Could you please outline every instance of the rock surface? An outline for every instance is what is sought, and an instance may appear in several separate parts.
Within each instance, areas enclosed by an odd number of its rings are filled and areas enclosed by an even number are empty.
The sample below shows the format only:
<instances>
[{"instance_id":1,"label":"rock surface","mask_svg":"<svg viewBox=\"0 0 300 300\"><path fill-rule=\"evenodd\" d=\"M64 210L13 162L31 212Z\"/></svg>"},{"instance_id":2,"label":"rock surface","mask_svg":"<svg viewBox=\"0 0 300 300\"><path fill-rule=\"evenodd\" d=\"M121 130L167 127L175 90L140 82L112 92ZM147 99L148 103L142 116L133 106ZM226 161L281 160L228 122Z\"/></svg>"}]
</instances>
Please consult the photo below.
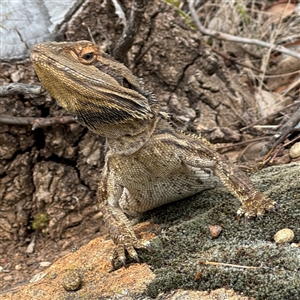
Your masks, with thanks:
<instances>
[{"instance_id":1,"label":"rock surface","mask_svg":"<svg viewBox=\"0 0 300 300\"><path fill-rule=\"evenodd\" d=\"M240 204L224 189L218 189L200 194L190 198L158 208L143 215L143 222L135 226L136 233L144 238L152 239L153 252L139 251L142 261L141 265L130 260L127 268L122 267L112 272L108 258L113 248L113 244L103 236L95 239L75 252L66 255L44 271L35 276L30 284L0 295L0 300L9 299L127 299L218 299L261 299L286 299L295 300L300 298L299 280L300 248L286 244L277 246L273 240L274 233L280 228L289 227L295 232L295 244L300 242L300 164L295 163L285 166L271 167L257 173L252 178L257 185L278 203L278 213L269 213L261 220L252 220L248 222L238 222L235 218L235 212ZM218 238L212 239L209 233L208 224L220 224L224 229ZM67 291L64 287L65 281L72 282L72 278L79 279L77 291Z\"/></svg>"},{"instance_id":2,"label":"rock surface","mask_svg":"<svg viewBox=\"0 0 300 300\"><path fill-rule=\"evenodd\" d=\"M1 20L0 33L1 37L0 60L7 61L14 59L23 59L29 56L29 50L34 44L50 40L54 40L61 26L79 6L82 0L68 0L64 1L46 0L39 1L39 0L16 0L12 1L1 1Z\"/></svg>"}]
</instances>

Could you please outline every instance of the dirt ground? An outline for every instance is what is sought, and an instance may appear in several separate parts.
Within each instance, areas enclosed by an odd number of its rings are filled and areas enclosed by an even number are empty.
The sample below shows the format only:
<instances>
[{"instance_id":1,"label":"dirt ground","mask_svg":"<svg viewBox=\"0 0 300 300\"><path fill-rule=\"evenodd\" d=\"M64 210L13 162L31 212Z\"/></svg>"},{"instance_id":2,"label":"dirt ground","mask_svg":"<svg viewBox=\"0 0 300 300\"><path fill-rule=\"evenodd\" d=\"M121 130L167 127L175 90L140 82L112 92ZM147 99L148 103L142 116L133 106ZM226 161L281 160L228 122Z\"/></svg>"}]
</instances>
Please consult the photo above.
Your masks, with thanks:
<instances>
[{"instance_id":1,"label":"dirt ground","mask_svg":"<svg viewBox=\"0 0 300 300\"><path fill-rule=\"evenodd\" d=\"M34 253L27 253L29 243L34 239L29 236L24 241L7 243L2 249L0 256L0 264L3 269L0 273L0 289L1 293L24 284L33 278L34 275L44 270L60 258L86 244L91 240L101 235L99 227L101 226L101 222L95 221L82 232L77 228L70 230L59 239L55 241L52 239L41 233L35 235L35 240L32 248Z\"/></svg>"}]
</instances>

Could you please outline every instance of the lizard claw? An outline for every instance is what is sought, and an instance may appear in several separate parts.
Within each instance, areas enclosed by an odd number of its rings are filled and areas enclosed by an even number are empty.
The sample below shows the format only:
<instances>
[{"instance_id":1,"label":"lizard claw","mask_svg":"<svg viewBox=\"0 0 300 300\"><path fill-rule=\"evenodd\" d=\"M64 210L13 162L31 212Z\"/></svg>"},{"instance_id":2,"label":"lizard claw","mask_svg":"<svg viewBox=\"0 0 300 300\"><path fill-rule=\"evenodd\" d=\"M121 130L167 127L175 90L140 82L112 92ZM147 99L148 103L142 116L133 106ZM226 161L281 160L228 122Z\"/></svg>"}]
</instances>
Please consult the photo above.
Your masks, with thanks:
<instances>
[{"instance_id":1,"label":"lizard claw","mask_svg":"<svg viewBox=\"0 0 300 300\"><path fill-rule=\"evenodd\" d=\"M257 193L253 199L249 199L244 202L243 202L242 206L237 212L238 220L242 216L244 216L247 221L249 218L256 217L261 220L263 215L267 211L275 211L276 204L277 203L264 195L260 193Z\"/></svg>"},{"instance_id":2,"label":"lizard claw","mask_svg":"<svg viewBox=\"0 0 300 300\"><path fill-rule=\"evenodd\" d=\"M260 222L263 218L263 216L261 215L257 215L257 218Z\"/></svg>"},{"instance_id":3,"label":"lizard claw","mask_svg":"<svg viewBox=\"0 0 300 300\"><path fill-rule=\"evenodd\" d=\"M132 245L133 244L128 244L130 245L126 245L126 249L130 257L134 259L136 262L140 262L139 256L138 255L136 251Z\"/></svg>"},{"instance_id":4,"label":"lizard claw","mask_svg":"<svg viewBox=\"0 0 300 300\"><path fill-rule=\"evenodd\" d=\"M140 240L136 239L134 242L130 243L126 243L118 244L114 250L113 253L110 257L110 261L113 268L113 270L117 268L116 264L118 260L122 265L122 266L126 267L126 259L125 250L126 250L129 256L137 262L139 263L140 259L135 249L135 248L139 248L145 249L151 252L152 248L150 242L146 240Z\"/></svg>"},{"instance_id":5,"label":"lizard claw","mask_svg":"<svg viewBox=\"0 0 300 300\"><path fill-rule=\"evenodd\" d=\"M152 246L151 245L150 241L142 239L140 240L138 240L134 245L135 248L141 249L145 249L150 252L154 251L153 250Z\"/></svg>"},{"instance_id":6,"label":"lizard claw","mask_svg":"<svg viewBox=\"0 0 300 300\"><path fill-rule=\"evenodd\" d=\"M117 269L117 264L116 266L117 261L120 261L122 265L122 266L126 267L126 261L125 252L123 248L119 247L118 246L115 250L114 248L112 255L110 255L110 260L113 270Z\"/></svg>"},{"instance_id":7,"label":"lizard claw","mask_svg":"<svg viewBox=\"0 0 300 300\"><path fill-rule=\"evenodd\" d=\"M238 222L243 221L246 223L248 223L248 222L250 218L249 216L245 214L240 212L240 210L238 210L237 214L237 218Z\"/></svg>"}]
</instances>

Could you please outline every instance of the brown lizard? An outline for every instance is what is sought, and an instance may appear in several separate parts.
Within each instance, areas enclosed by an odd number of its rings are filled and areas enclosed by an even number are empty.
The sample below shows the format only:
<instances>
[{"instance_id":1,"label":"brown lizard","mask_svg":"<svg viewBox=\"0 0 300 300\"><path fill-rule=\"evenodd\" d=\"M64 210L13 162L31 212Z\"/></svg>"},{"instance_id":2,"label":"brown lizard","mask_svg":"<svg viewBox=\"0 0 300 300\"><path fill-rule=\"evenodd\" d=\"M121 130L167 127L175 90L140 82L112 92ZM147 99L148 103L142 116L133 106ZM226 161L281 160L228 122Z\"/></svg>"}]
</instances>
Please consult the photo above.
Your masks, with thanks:
<instances>
[{"instance_id":1,"label":"brown lizard","mask_svg":"<svg viewBox=\"0 0 300 300\"><path fill-rule=\"evenodd\" d=\"M262 216L265 211L273 210L276 203L255 188L249 178L239 169L219 155L212 144L202 137L186 134L176 130L170 124L166 113L161 112L159 103L151 92L145 91L139 81L125 66L106 54L96 45L88 41L53 43L38 44L32 49L31 60L41 82L53 97L81 124L96 133L105 137L109 150L106 155L105 164L101 177L98 194L100 205L108 231L116 246L114 254L111 258L112 262L118 258L125 264L125 249L132 258L139 259L135 248L150 248L150 242L137 238L125 214L135 215L173 201L179 200L204 190L214 188L220 181L235 196L241 201L242 205L237 213L246 217Z\"/></svg>"}]
</instances>

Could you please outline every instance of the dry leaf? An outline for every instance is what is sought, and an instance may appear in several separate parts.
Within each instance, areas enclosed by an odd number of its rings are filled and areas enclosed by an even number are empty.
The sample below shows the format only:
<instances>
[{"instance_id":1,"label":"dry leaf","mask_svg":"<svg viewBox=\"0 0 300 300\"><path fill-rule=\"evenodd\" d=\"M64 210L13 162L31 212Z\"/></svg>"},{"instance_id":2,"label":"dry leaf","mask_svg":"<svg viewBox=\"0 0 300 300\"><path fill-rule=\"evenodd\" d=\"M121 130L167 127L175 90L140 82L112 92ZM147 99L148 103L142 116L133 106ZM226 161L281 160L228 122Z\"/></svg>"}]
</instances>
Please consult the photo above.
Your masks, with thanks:
<instances>
[{"instance_id":1,"label":"dry leaf","mask_svg":"<svg viewBox=\"0 0 300 300\"><path fill-rule=\"evenodd\" d=\"M282 17L283 18L284 18L290 15L295 11L296 5L297 4L291 3L283 3L277 2L265 9L270 15L269 23L278 23Z\"/></svg>"},{"instance_id":2,"label":"dry leaf","mask_svg":"<svg viewBox=\"0 0 300 300\"><path fill-rule=\"evenodd\" d=\"M267 84L270 90L274 91L280 87L284 85L290 84L298 74L300 73L300 60L296 58L290 56L283 58L278 64L276 68L269 73L272 75L281 75L277 77L272 77L268 79ZM299 71L299 73L294 73L297 71Z\"/></svg>"},{"instance_id":3,"label":"dry leaf","mask_svg":"<svg viewBox=\"0 0 300 300\"><path fill-rule=\"evenodd\" d=\"M290 98L288 97L283 98L283 96L279 94L273 92L269 92L263 89L260 93L258 92L255 93L255 97L258 111L260 117L265 117L271 114L275 111L286 105L290 102Z\"/></svg>"}]
</instances>

